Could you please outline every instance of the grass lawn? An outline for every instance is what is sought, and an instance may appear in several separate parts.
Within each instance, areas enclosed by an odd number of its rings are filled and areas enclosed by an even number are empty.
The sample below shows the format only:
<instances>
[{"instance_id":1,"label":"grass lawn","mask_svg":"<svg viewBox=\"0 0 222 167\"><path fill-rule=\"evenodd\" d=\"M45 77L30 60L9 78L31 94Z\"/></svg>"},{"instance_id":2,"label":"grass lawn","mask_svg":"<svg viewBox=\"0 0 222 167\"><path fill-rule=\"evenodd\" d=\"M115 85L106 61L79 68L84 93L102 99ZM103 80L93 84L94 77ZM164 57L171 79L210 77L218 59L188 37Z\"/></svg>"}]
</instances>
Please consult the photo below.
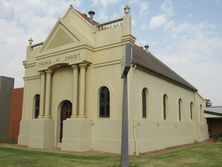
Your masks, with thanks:
<instances>
[{"instance_id":1,"label":"grass lawn","mask_svg":"<svg viewBox=\"0 0 222 167\"><path fill-rule=\"evenodd\" d=\"M0 146L0 167L82 167L86 167L90 166L95 167L118 167L120 159L118 155L78 155L62 153L57 153L37 151L27 150L28 149L9 148L4 146ZM198 144L186 147L172 149L158 153L149 153L145 155L135 156L130 156L130 166L133 167L222 167L222 143L211 143L209 144Z\"/></svg>"}]
</instances>

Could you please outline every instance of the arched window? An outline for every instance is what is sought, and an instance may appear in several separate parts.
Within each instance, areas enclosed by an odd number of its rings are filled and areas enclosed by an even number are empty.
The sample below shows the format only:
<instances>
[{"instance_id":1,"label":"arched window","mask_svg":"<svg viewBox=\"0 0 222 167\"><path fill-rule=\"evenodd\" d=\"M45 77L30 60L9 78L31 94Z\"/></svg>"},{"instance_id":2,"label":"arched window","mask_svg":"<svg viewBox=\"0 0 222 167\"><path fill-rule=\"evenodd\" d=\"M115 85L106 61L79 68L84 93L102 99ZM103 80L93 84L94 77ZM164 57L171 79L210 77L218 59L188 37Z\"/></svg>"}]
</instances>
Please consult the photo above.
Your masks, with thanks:
<instances>
[{"instance_id":1,"label":"arched window","mask_svg":"<svg viewBox=\"0 0 222 167\"><path fill-rule=\"evenodd\" d=\"M200 105L200 123L202 119L202 105Z\"/></svg>"},{"instance_id":2,"label":"arched window","mask_svg":"<svg viewBox=\"0 0 222 167\"><path fill-rule=\"evenodd\" d=\"M193 102L190 102L190 118L192 121L193 117Z\"/></svg>"},{"instance_id":3,"label":"arched window","mask_svg":"<svg viewBox=\"0 0 222 167\"><path fill-rule=\"evenodd\" d=\"M60 137L59 141L62 142L63 134L63 121L67 119L68 118L70 118L72 114L72 103L70 101L66 100L64 100L61 104L60 119Z\"/></svg>"},{"instance_id":4,"label":"arched window","mask_svg":"<svg viewBox=\"0 0 222 167\"><path fill-rule=\"evenodd\" d=\"M38 118L40 109L40 95L38 94L34 96L34 118Z\"/></svg>"},{"instance_id":5,"label":"arched window","mask_svg":"<svg viewBox=\"0 0 222 167\"><path fill-rule=\"evenodd\" d=\"M142 117L145 118L147 117L147 103L148 95L148 91L145 87L142 91Z\"/></svg>"},{"instance_id":6,"label":"arched window","mask_svg":"<svg viewBox=\"0 0 222 167\"><path fill-rule=\"evenodd\" d=\"M182 100L180 98L178 101L178 108L179 112L178 110L179 114L179 121L181 121L181 116L182 104Z\"/></svg>"},{"instance_id":7,"label":"arched window","mask_svg":"<svg viewBox=\"0 0 222 167\"><path fill-rule=\"evenodd\" d=\"M163 99L163 119L166 120L167 110L167 99L168 101L167 97L168 98L166 94L164 94Z\"/></svg>"},{"instance_id":8,"label":"arched window","mask_svg":"<svg viewBox=\"0 0 222 167\"><path fill-rule=\"evenodd\" d=\"M104 86L100 88L99 97L99 117L102 118L109 118L110 116L110 96L109 89L106 87Z\"/></svg>"},{"instance_id":9,"label":"arched window","mask_svg":"<svg viewBox=\"0 0 222 167\"><path fill-rule=\"evenodd\" d=\"M61 109L61 114L64 119L70 118L72 114L72 103L70 101L66 100L64 101L63 101Z\"/></svg>"}]
</instances>

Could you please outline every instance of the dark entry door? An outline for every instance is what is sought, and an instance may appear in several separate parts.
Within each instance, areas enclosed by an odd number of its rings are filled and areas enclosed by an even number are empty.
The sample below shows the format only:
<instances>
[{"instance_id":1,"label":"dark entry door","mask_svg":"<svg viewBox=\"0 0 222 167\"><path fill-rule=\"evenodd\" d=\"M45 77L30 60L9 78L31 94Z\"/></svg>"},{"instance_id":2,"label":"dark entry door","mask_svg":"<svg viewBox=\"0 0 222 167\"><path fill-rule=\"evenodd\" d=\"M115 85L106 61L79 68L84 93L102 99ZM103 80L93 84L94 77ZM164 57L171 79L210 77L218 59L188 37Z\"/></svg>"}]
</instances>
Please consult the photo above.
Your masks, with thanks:
<instances>
[{"instance_id":1,"label":"dark entry door","mask_svg":"<svg viewBox=\"0 0 222 167\"><path fill-rule=\"evenodd\" d=\"M59 141L62 142L63 134L63 121L66 120L66 119L71 117L72 111L72 103L70 101L66 100L62 102L61 112L60 117L60 137Z\"/></svg>"}]
</instances>

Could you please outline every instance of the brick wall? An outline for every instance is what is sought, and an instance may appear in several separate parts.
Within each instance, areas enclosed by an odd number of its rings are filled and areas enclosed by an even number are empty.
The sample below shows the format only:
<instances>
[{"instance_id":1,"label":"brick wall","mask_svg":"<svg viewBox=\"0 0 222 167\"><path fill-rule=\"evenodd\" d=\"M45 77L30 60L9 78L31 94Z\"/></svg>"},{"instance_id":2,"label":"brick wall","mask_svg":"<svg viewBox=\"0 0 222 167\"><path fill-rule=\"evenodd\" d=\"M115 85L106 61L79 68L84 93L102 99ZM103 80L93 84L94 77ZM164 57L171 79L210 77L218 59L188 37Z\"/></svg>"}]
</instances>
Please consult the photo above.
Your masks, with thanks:
<instances>
[{"instance_id":1,"label":"brick wall","mask_svg":"<svg viewBox=\"0 0 222 167\"><path fill-rule=\"evenodd\" d=\"M222 118L207 118L207 121L209 133L210 137L215 136L222 133Z\"/></svg>"},{"instance_id":2,"label":"brick wall","mask_svg":"<svg viewBox=\"0 0 222 167\"><path fill-rule=\"evenodd\" d=\"M11 109L10 113L9 130L9 138L17 140L18 139L19 129L19 124L21 119L22 113L23 96L23 88L15 88L17 89L13 89L11 99Z\"/></svg>"}]
</instances>

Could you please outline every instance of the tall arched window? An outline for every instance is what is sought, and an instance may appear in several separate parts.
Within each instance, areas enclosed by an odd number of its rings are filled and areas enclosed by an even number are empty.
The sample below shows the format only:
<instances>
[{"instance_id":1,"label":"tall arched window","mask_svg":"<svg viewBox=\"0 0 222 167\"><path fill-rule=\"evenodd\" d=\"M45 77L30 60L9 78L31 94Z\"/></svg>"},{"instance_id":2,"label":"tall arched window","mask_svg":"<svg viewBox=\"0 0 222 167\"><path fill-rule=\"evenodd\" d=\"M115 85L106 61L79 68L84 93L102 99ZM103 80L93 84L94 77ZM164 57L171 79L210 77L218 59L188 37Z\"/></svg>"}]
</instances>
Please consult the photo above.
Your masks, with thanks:
<instances>
[{"instance_id":1,"label":"tall arched window","mask_svg":"<svg viewBox=\"0 0 222 167\"><path fill-rule=\"evenodd\" d=\"M202 105L200 105L200 123L202 119Z\"/></svg>"},{"instance_id":2,"label":"tall arched window","mask_svg":"<svg viewBox=\"0 0 222 167\"><path fill-rule=\"evenodd\" d=\"M142 91L142 117L145 118L147 117L147 90L145 87Z\"/></svg>"},{"instance_id":3,"label":"tall arched window","mask_svg":"<svg viewBox=\"0 0 222 167\"><path fill-rule=\"evenodd\" d=\"M163 99L163 119L166 120L167 110L167 102L168 98L166 94L164 94Z\"/></svg>"},{"instance_id":4,"label":"tall arched window","mask_svg":"<svg viewBox=\"0 0 222 167\"><path fill-rule=\"evenodd\" d=\"M63 121L66 120L66 119L71 117L72 113L72 103L68 100L64 100L61 104L60 119L60 137L59 141L62 142L63 134Z\"/></svg>"},{"instance_id":5,"label":"tall arched window","mask_svg":"<svg viewBox=\"0 0 222 167\"><path fill-rule=\"evenodd\" d=\"M72 103L70 101L66 100L64 101L63 101L61 109L61 117L65 118L63 119L70 118L72 114Z\"/></svg>"},{"instance_id":6,"label":"tall arched window","mask_svg":"<svg viewBox=\"0 0 222 167\"><path fill-rule=\"evenodd\" d=\"M147 117L147 103L148 95L148 91L145 87L142 91L142 117L145 118Z\"/></svg>"},{"instance_id":7,"label":"tall arched window","mask_svg":"<svg viewBox=\"0 0 222 167\"><path fill-rule=\"evenodd\" d=\"M34 118L38 118L40 109L40 95L38 94L34 96Z\"/></svg>"},{"instance_id":8,"label":"tall arched window","mask_svg":"<svg viewBox=\"0 0 222 167\"><path fill-rule=\"evenodd\" d=\"M109 89L106 87L104 86L100 88L99 97L99 117L102 118L109 118L110 116L110 96Z\"/></svg>"},{"instance_id":9,"label":"tall arched window","mask_svg":"<svg viewBox=\"0 0 222 167\"><path fill-rule=\"evenodd\" d=\"M190 102L190 118L192 121L193 117L193 102Z\"/></svg>"},{"instance_id":10,"label":"tall arched window","mask_svg":"<svg viewBox=\"0 0 222 167\"><path fill-rule=\"evenodd\" d=\"M179 114L179 121L181 121L181 116L182 104L182 100L180 98L178 101L178 108L179 112L178 110Z\"/></svg>"}]
</instances>

